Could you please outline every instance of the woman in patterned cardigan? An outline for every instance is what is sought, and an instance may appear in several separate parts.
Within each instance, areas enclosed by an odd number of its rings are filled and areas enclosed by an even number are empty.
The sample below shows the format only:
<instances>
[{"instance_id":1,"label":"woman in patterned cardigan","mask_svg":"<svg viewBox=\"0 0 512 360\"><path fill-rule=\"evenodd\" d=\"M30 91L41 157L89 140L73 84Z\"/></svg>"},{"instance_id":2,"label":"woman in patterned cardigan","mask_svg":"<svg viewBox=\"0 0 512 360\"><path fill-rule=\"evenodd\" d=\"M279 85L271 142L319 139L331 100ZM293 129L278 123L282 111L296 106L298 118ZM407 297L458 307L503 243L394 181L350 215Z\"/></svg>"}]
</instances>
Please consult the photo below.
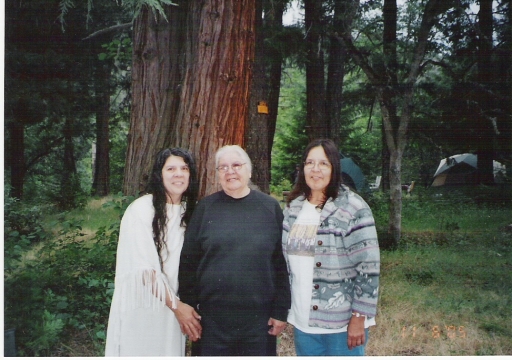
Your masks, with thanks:
<instances>
[{"instance_id":1,"label":"woman in patterned cardigan","mask_svg":"<svg viewBox=\"0 0 512 360\"><path fill-rule=\"evenodd\" d=\"M363 355L368 338L368 327L374 325L378 298L380 263L380 253L374 219L370 208L361 197L342 184L340 159L338 150L331 140L319 139L311 142L306 148L297 182L289 197L284 211L283 232L283 251L289 268L292 298L292 304L287 321L293 325L296 351L299 356Z\"/></svg>"}]
</instances>

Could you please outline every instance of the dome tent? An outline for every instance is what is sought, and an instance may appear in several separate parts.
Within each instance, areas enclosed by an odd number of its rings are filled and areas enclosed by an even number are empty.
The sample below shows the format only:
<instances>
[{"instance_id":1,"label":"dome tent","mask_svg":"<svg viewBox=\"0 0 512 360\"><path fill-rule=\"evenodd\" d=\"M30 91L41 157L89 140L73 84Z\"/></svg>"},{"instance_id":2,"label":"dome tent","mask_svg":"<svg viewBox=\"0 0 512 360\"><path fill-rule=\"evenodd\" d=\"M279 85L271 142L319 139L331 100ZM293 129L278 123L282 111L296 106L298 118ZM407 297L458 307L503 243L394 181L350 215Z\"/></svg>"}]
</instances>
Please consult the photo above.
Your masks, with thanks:
<instances>
[{"instance_id":1,"label":"dome tent","mask_svg":"<svg viewBox=\"0 0 512 360\"><path fill-rule=\"evenodd\" d=\"M341 153L341 169L342 173L343 183L358 192L362 192L366 185L366 181L363 173L360 167L349 157L344 157Z\"/></svg>"},{"instance_id":2,"label":"dome tent","mask_svg":"<svg viewBox=\"0 0 512 360\"><path fill-rule=\"evenodd\" d=\"M474 184L477 182L477 176L478 166L477 155L468 153L463 154L457 154L441 160L433 177L433 181L431 186L455 185ZM500 177L504 175L506 171L506 167L493 159L493 170L495 181L498 182Z\"/></svg>"}]
</instances>

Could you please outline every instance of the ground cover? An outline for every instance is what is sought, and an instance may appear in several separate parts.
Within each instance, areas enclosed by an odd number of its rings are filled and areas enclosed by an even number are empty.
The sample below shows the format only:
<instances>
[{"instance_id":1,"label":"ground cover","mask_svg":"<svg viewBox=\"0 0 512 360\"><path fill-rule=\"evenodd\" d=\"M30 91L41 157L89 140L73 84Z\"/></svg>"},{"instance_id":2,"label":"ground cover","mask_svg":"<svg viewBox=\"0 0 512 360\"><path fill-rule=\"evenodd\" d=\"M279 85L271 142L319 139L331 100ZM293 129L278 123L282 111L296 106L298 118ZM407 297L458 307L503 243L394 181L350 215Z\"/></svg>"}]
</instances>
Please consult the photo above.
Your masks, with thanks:
<instances>
[{"instance_id":1,"label":"ground cover","mask_svg":"<svg viewBox=\"0 0 512 360\"><path fill-rule=\"evenodd\" d=\"M509 193L499 189L477 188L472 190L444 192L420 189L403 200L403 236L398 250L381 250L381 283L377 326L371 328L367 354L384 356L395 355L512 355L512 262L512 233L510 229L512 210ZM36 226L31 233L30 224L16 227L8 213L17 210L16 219L26 212L32 217L35 210L6 209L4 266L5 329L16 328L16 351L20 356L103 356L104 340L113 283L119 218L130 199L116 196L112 198L91 200L84 209L62 214L46 211L40 222L45 231ZM385 233L387 212L386 194L374 193L365 197L372 207L380 234ZM278 352L281 356L295 356L292 327L288 326L279 339Z\"/></svg>"}]
</instances>

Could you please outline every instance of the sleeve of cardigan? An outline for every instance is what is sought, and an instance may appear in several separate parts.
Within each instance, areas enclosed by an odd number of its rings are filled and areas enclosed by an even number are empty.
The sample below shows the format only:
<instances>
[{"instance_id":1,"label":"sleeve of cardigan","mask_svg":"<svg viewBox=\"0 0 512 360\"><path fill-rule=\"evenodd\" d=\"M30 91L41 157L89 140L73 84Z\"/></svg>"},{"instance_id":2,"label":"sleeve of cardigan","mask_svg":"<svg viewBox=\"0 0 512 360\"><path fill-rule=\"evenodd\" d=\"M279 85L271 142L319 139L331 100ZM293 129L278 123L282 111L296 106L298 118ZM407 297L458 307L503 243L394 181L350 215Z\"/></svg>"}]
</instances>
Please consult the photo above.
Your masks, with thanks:
<instances>
[{"instance_id":1,"label":"sleeve of cardigan","mask_svg":"<svg viewBox=\"0 0 512 360\"><path fill-rule=\"evenodd\" d=\"M136 308L165 307L166 294L170 297L174 309L177 304L175 290L171 288L167 279L161 270L158 254L153 240L152 223L153 211L151 201L141 198L130 206L126 211L121 222L120 232L117 253L115 289L121 301L121 312Z\"/></svg>"},{"instance_id":2,"label":"sleeve of cardigan","mask_svg":"<svg viewBox=\"0 0 512 360\"><path fill-rule=\"evenodd\" d=\"M361 199L353 199L352 206L355 210L354 218L351 221L346 235L343 240L346 248L348 249L348 256L357 274L354 280L352 310L370 317L376 317L379 286L380 266L380 254L375 223L372 213L368 205Z\"/></svg>"},{"instance_id":3,"label":"sleeve of cardigan","mask_svg":"<svg viewBox=\"0 0 512 360\"><path fill-rule=\"evenodd\" d=\"M274 266L276 275L276 293L273 302L273 307L271 313L271 317L277 320L283 321L287 320L288 311L291 306L291 296L289 278L287 263L286 263L283 252L282 239L277 237L275 250L273 254L272 262ZM283 214L279 205L277 203L276 214L276 218L279 225L280 233L282 233L283 221Z\"/></svg>"}]
</instances>

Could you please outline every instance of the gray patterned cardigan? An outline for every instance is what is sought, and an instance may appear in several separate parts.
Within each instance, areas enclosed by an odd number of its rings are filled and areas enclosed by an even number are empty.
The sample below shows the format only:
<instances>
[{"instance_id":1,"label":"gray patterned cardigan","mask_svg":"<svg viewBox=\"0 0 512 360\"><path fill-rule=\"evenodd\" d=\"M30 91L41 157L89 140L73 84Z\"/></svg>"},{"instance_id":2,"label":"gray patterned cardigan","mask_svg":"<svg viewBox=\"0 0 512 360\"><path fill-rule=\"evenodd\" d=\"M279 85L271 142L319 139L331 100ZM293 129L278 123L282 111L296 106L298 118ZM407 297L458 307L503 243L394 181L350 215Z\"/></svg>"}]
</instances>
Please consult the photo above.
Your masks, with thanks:
<instances>
[{"instance_id":1,"label":"gray patterned cardigan","mask_svg":"<svg viewBox=\"0 0 512 360\"><path fill-rule=\"evenodd\" d=\"M365 201L343 184L337 199L333 200L329 198L322 211L316 237L313 274L312 297L309 319L309 326L330 329L336 329L341 328L348 324L353 312L357 312L371 318L376 316L379 284L380 264L380 253L374 219L371 210ZM302 207L305 200L304 196L300 196L292 201L284 210L283 233L282 241L284 254L289 266L286 248L289 233Z\"/></svg>"}]
</instances>

